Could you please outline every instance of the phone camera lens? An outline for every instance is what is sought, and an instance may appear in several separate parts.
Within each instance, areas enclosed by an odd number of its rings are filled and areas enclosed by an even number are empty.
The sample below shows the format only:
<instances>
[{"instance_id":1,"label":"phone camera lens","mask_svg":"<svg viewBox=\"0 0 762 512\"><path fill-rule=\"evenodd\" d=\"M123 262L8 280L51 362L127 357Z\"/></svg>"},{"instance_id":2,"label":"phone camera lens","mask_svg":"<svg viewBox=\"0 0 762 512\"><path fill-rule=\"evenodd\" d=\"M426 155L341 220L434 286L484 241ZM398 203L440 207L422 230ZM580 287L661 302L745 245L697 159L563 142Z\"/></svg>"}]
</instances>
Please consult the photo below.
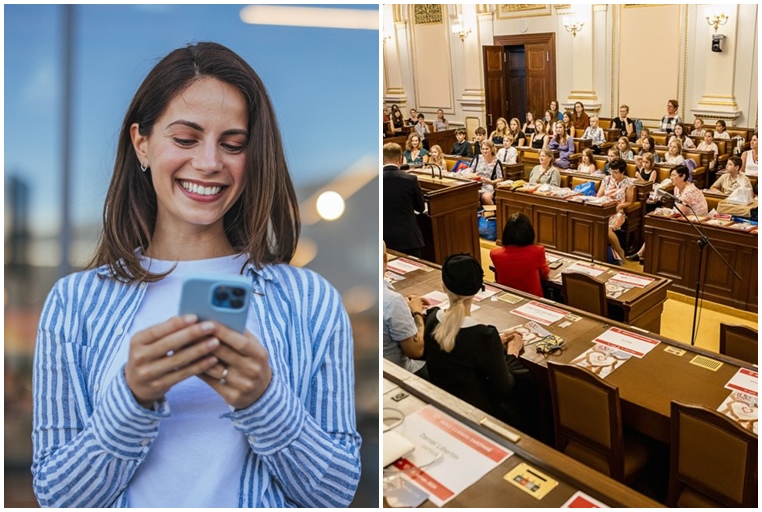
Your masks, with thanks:
<instances>
[{"instance_id":1,"label":"phone camera lens","mask_svg":"<svg viewBox=\"0 0 762 512\"><path fill-rule=\"evenodd\" d=\"M228 294L227 290L223 287L219 287L215 292L215 299L221 302L226 300L228 298Z\"/></svg>"},{"instance_id":2,"label":"phone camera lens","mask_svg":"<svg viewBox=\"0 0 762 512\"><path fill-rule=\"evenodd\" d=\"M232 290L232 294L236 297L241 297L245 295L245 290L242 288L233 288Z\"/></svg>"},{"instance_id":3,"label":"phone camera lens","mask_svg":"<svg viewBox=\"0 0 762 512\"><path fill-rule=\"evenodd\" d=\"M240 309L243 305L243 301L239 299L232 299L230 302L230 304L233 308L238 309Z\"/></svg>"}]
</instances>

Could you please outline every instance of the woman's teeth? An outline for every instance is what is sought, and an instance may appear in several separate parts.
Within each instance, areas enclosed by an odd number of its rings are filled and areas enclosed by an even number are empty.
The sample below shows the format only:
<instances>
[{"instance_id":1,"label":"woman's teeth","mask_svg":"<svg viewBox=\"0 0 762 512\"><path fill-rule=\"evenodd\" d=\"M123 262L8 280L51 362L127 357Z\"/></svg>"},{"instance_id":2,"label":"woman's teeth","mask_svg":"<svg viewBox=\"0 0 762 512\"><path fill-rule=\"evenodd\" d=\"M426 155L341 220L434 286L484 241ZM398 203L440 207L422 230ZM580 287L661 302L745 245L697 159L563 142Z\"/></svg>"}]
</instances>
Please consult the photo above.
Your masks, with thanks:
<instances>
[{"instance_id":1,"label":"woman's teeth","mask_svg":"<svg viewBox=\"0 0 762 512\"><path fill-rule=\"evenodd\" d=\"M191 192L201 195L215 195L219 193L222 187L219 186L207 187L200 186L194 183L187 182L181 181L180 183L182 187Z\"/></svg>"}]
</instances>

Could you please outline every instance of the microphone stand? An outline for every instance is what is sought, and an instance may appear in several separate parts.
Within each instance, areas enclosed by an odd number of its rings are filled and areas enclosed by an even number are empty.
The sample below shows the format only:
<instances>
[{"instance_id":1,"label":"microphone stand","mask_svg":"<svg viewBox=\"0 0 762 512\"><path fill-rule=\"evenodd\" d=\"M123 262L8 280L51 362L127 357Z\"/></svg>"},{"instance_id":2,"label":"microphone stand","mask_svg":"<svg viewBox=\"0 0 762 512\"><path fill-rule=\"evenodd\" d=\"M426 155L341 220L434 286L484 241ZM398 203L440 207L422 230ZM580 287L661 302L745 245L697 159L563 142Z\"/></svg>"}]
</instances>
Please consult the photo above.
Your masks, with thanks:
<instances>
[{"instance_id":1,"label":"microphone stand","mask_svg":"<svg viewBox=\"0 0 762 512\"><path fill-rule=\"evenodd\" d=\"M726 266L734 275L736 279L741 280L741 276L737 273L711 242L709 238L698 227L695 223L690 220L680 208L676 208L689 224L695 229L699 236L699 240L697 242L699 250L699 256L695 295L694 309L692 329L691 345L695 345L695 339L697 331L696 320L697 322L698 303L701 286L703 255L704 247L708 245L717 255ZM697 218L698 216L692 207L669 192L659 189L657 195L664 195L672 198L675 202L687 206Z\"/></svg>"},{"instance_id":2,"label":"microphone stand","mask_svg":"<svg viewBox=\"0 0 762 512\"><path fill-rule=\"evenodd\" d=\"M435 177L434 171L434 167L436 167L439 171L439 178L441 181L442 177L442 168L438 164L432 163L431 162L424 165L431 166L431 178L434 179Z\"/></svg>"}]
</instances>

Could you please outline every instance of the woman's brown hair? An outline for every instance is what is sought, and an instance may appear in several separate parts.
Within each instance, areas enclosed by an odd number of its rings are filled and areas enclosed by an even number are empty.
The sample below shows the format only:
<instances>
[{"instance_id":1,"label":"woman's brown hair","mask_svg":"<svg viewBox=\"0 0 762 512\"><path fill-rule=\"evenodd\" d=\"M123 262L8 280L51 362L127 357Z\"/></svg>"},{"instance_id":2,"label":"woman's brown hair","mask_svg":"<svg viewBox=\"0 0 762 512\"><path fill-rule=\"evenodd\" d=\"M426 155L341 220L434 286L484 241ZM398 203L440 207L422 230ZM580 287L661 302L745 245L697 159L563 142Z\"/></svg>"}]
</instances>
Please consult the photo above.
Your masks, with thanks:
<instances>
[{"instance_id":1,"label":"woman's brown hair","mask_svg":"<svg viewBox=\"0 0 762 512\"><path fill-rule=\"evenodd\" d=\"M249 138L246 145L246 164L243 193L223 218L225 232L233 248L248 255L246 264L253 263L257 269L272 263L287 263L293 256L300 232L300 223L297 199L287 166L275 114L264 84L249 64L231 50L217 43L202 42L172 51L151 70L137 91L127 111L121 128L113 174L104 206L103 231L94 257L88 268L106 265L111 276L122 282L156 282L167 274L153 274L142 267L136 247L144 252L150 244L157 216L157 201L149 170L143 173L130 136L130 126L138 122L140 135L150 136L156 122L174 98L199 79L212 78L231 85L241 92L247 102Z\"/></svg>"}]
</instances>

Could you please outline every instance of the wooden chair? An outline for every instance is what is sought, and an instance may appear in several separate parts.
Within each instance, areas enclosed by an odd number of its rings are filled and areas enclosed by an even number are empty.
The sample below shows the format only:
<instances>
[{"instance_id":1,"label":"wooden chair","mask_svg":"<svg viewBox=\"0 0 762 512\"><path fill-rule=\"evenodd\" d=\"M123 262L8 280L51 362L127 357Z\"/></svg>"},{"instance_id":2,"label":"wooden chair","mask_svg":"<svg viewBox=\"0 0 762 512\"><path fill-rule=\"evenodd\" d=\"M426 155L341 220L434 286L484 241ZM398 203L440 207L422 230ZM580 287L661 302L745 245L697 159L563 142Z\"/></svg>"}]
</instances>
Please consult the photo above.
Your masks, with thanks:
<instances>
[{"instance_id":1,"label":"wooden chair","mask_svg":"<svg viewBox=\"0 0 762 512\"><path fill-rule=\"evenodd\" d=\"M574 272L562 273L562 292L567 305L604 317L607 317L607 301L605 284L594 277L579 273Z\"/></svg>"},{"instance_id":2,"label":"wooden chair","mask_svg":"<svg viewBox=\"0 0 762 512\"><path fill-rule=\"evenodd\" d=\"M587 369L548 361L549 378L557 449L588 466L621 482L631 481L647 463L647 451L639 437L629 436L626 440L623 432L621 411L618 388L608 383Z\"/></svg>"},{"instance_id":3,"label":"wooden chair","mask_svg":"<svg viewBox=\"0 0 762 512\"><path fill-rule=\"evenodd\" d=\"M670 467L668 507L757 507L757 485L758 437L723 414L698 406L688 405L672 401L671 406L671 422Z\"/></svg>"},{"instance_id":4,"label":"wooden chair","mask_svg":"<svg viewBox=\"0 0 762 512\"><path fill-rule=\"evenodd\" d=\"M758 331L750 327L739 325L735 325L720 323L720 341L719 350L721 354L727 355L756 365L758 362Z\"/></svg>"}]
</instances>

